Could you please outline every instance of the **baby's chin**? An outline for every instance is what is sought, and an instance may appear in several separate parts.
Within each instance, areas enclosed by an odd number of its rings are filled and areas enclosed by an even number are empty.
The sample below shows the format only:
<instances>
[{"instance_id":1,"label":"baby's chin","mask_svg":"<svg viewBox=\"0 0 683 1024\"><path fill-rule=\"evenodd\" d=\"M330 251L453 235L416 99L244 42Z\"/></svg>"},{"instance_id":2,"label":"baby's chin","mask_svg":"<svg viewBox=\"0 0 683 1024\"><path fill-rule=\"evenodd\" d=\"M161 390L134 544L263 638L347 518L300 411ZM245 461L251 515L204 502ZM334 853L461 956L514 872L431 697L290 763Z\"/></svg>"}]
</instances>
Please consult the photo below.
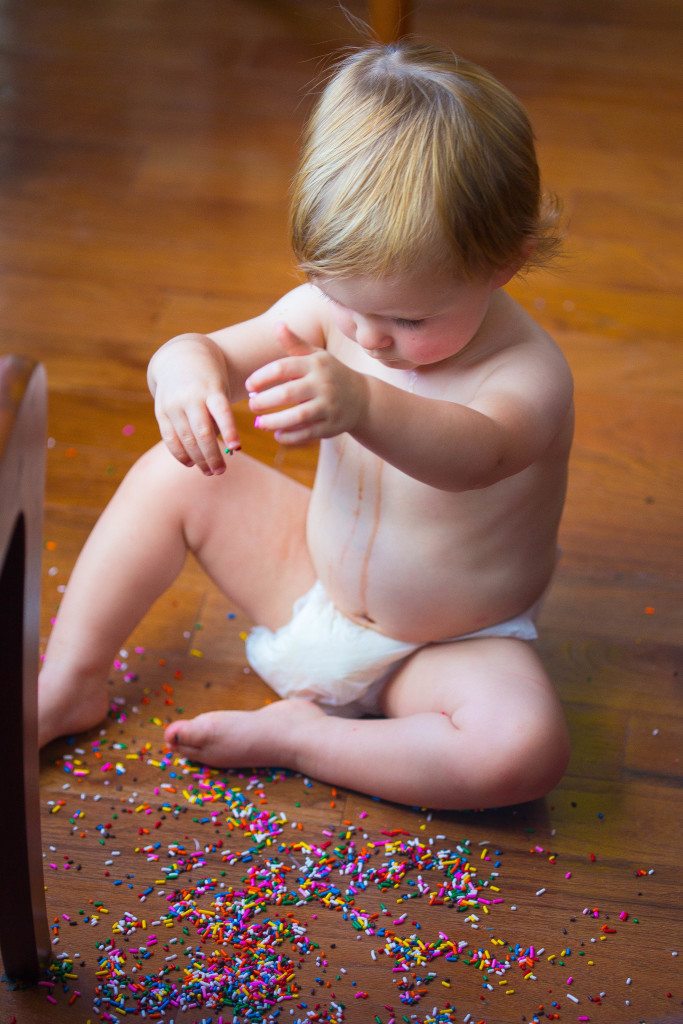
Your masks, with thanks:
<instances>
[{"instance_id":1,"label":"baby's chin","mask_svg":"<svg viewBox=\"0 0 683 1024\"><path fill-rule=\"evenodd\" d=\"M380 355L372 355L372 357L375 361L388 368L400 370L414 370L419 368L419 365L411 361L403 359L389 357L385 358Z\"/></svg>"}]
</instances>

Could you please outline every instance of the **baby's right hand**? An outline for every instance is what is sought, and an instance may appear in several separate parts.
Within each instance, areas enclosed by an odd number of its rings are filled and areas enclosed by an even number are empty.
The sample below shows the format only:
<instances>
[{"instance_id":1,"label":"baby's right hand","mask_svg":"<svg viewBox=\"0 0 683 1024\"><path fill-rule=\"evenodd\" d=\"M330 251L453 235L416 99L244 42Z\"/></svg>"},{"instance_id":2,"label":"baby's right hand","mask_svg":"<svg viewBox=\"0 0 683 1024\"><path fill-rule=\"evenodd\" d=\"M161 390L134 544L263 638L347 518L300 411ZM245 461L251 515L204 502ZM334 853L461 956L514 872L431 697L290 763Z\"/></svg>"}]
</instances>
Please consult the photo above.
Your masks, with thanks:
<instances>
[{"instance_id":1,"label":"baby's right hand","mask_svg":"<svg viewBox=\"0 0 683 1024\"><path fill-rule=\"evenodd\" d=\"M211 338L200 334L184 334L170 340L156 352L149 364L148 382L155 401L155 411L162 438L172 455L185 466L198 466L205 475L221 474L226 469L222 448L239 449L239 439L230 406L228 369L224 353ZM224 444L219 444L218 435L222 436Z\"/></svg>"}]
</instances>

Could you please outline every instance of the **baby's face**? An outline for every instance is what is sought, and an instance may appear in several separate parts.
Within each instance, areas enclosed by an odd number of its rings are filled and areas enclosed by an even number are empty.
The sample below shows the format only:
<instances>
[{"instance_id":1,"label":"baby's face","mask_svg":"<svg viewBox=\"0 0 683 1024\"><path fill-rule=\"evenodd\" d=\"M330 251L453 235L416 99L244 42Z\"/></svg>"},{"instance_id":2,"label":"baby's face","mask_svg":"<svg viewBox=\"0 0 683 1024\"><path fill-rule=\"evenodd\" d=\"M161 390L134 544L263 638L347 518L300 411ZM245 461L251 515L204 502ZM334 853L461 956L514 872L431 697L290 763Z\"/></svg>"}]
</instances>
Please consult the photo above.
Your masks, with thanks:
<instances>
[{"instance_id":1,"label":"baby's face","mask_svg":"<svg viewBox=\"0 0 683 1024\"><path fill-rule=\"evenodd\" d=\"M437 363L458 353L470 342L479 329L487 312L492 294L501 285L496 277L473 283L440 274L421 273L378 280L366 277L328 278L318 275L311 281L332 303L334 321L344 335L361 346L367 354L388 366L399 369L412 369Z\"/></svg>"}]
</instances>

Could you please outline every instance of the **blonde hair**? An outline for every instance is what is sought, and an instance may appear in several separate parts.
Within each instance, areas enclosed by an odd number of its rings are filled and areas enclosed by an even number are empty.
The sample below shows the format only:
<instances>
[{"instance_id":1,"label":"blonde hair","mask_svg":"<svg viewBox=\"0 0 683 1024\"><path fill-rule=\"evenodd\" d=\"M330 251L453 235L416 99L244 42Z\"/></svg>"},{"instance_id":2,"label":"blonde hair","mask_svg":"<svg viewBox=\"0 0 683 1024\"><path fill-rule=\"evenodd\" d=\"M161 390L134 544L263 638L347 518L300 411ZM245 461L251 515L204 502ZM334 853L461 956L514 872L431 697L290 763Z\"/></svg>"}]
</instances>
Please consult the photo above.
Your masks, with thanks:
<instances>
[{"instance_id":1,"label":"blonde hair","mask_svg":"<svg viewBox=\"0 0 683 1024\"><path fill-rule=\"evenodd\" d=\"M545 264L558 248L558 203L542 195L532 129L527 114L515 97L488 72L452 54L426 45L402 43L389 46L376 46L350 54L338 66L319 99L308 124L300 166L293 183L291 234L294 252L304 273L333 276L364 275L377 277L408 272L419 260L442 263L469 280L505 267Z\"/></svg>"}]
</instances>

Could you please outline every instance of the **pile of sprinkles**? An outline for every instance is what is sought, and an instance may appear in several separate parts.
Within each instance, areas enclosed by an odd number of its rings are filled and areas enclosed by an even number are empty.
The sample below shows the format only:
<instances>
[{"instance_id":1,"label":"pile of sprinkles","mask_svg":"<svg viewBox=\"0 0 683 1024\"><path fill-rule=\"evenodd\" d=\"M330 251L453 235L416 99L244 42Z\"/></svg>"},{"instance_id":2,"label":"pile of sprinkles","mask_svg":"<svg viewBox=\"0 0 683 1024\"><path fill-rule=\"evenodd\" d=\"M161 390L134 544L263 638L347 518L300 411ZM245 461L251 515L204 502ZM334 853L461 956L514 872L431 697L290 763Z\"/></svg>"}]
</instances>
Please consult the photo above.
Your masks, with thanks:
<instances>
[{"instance_id":1,"label":"pile of sprinkles","mask_svg":"<svg viewBox=\"0 0 683 1024\"><path fill-rule=\"evenodd\" d=\"M131 795L129 813L140 816L139 841L132 854L157 875L143 885L132 875L116 876L121 850L107 849L115 840L111 820L89 825L104 853L105 877L113 887L128 886L135 907L107 925L109 935L95 940L97 981L91 1019L117 1023L126 1017L203 1024L366 1021L362 1008L369 993L352 981L352 998L330 991L324 1001L308 1002L299 970L306 963L314 973L326 974L330 953L316 941L314 926L321 916L334 911L349 930L370 941L372 969L389 971L397 998L373 1019L379 1024L487 1024L480 1007L467 1008L459 1004L457 970L476 971L483 993L501 988L510 996L538 980L539 971L559 966L568 972L563 994L545 1002L529 989L526 1021L564 1020L590 1022L606 994L577 995L569 967L573 950L565 946L552 951L496 936L490 921L506 898L501 887L502 850L464 840L450 845L443 835L426 838L402 829L381 829L371 835L365 821L321 828L319 836L306 836L300 824L269 808L267 789L296 775L273 771L245 777L191 764L170 750L157 751L149 741L135 749L100 739L63 757L62 768L76 786L81 779L123 777L133 764L159 775L153 790L158 803L137 802L137 793ZM45 984L49 1003L64 997L72 1006L79 998L76 956L60 951L60 920L53 927L54 958ZM429 936L413 917L414 900L453 911L453 928ZM67 814L72 836L85 837L87 794L82 794L77 808L69 814L67 798L52 802L51 813ZM184 832L188 814L194 826L211 830L211 839L161 838L176 822ZM593 906L583 910L604 939L618 930ZM84 921L101 928L109 912L104 894ZM558 855L537 845L529 851L555 865ZM74 861L48 859L51 870L69 870ZM631 917L624 909L615 924L624 925ZM111 716L119 721L123 705L117 703Z\"/></svg>"},{"instance_id":2,"label":"pile of sprinkles","mask_svg":"<svg viewBox=\"0 0 683 1024\"><path fill-rule=\"evenodd\" d=\"M59 816L71 841L94 844L101 849L104 879L86 911L63 912L52 921L53 960L41 984L48 1004L69 1004L78 1021L162 1020L169 1024L344 1024L494 1024L501 1017L485 1017L488 994L511 996L515 1019L537 1024L550 1020L586 1024L609 1020L611 993L587 988L577 957L592 966L591 950L511 940L504 934L517 907L504 892L504 852L493 844L426 834L426 828L370 828L368 810L360 810L357 821L306 827L273 807L279 784L300 785L307 797L330 792L326 786L278 769L248 775L195 765L152 740L121 742L109 738L103 729L100 738L66 752L59 763L67 779L61 798L49 801L49 813ZM593 904L578 911L596 945L639 921L626 907L609 914ZM82 953L62 948L75 923L91 927L87 969L96 982L91 1002L81 994ZM125 794L119 800L137 824L138 844L124 852L118 847L111 795L113 786ZM352 966L339 967L330 935L344 935L361 941ZM572 879L553 850L534 844L528 851L567 883ZM76 859L50 847L45 856L46 875L79 869ZM379 1013L367 1010L372 976L394 994ZM120 917L107 907L107 887L128 895L129 906ZM140 710L116 696L109 717L116 724ZM546 901L550 885L528 884L528 898ZM429 934L429 907L444 908L439 929ZM146 800L139 797L134 776L144 773ZM124 658L118 667L126 683L135 679ZM632 873L641 879L652 875L655 869L643 865ZM158 731L164 724L154 713L147 720ZM172 686L165 685L162 696L171 705Z\"/></svg>"}]
</instances>

